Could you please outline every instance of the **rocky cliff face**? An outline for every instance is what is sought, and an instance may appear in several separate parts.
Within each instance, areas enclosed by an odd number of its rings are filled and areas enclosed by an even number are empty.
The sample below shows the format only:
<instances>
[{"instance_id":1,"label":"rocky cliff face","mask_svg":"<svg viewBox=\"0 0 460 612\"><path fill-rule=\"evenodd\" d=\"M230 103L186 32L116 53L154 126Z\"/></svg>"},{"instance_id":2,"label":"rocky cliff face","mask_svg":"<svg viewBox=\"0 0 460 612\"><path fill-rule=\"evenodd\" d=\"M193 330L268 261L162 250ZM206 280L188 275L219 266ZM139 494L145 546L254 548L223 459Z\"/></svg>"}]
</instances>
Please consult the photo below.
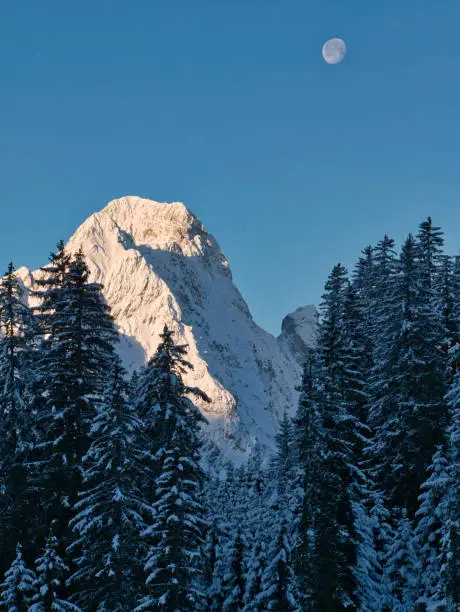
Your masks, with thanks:
<instances>
[{"instance_id":1,"label":"rocky cliff face","mask_svg":"<svg viewBox=\"0 0 460 612\"><path fill-rule=\"evenodd\" d=\"M315 345L316 339L315 335L318 324L318 312L314 305L307 305L296 309L293 313L288 314L282 321L282 331L278 339L281 345L291 353L295 358L298 364L302 366L308 356L310 348Z\"/></svg>"},{"instance_id":2,"label":"rocky cliff face","mask_svg":"<svg viewBox=\"0 0 460 612\"><path fill-rule=\"evenodd\" d=\"M181 203L158 203L138 197L125 197L111 202L100 212L93 215L81 225L69 242L68 248L72 253L82 248L86 256L92 279L103 284L103 292L121 333L120 352L127 368L131 370L140 366L154 353L159 341L159 335L165 323L174 330L176 342L189 344L189 360L195 365L186 382L200 387L210 396L212 404L200 406L209 421L209 434L227 456L237 458L247 451L255 437L264 445L273 446L278 422L285 410L292 414L296 407L297 395L295 389L300 373L299 364L291 345L285 337L280 341L256 325L244 300L232 281L230 268L215 239L206 230L201 222ZM19 272L26 286L32 285L35 275L23 268Z\"/></svg>"}]
</instances>

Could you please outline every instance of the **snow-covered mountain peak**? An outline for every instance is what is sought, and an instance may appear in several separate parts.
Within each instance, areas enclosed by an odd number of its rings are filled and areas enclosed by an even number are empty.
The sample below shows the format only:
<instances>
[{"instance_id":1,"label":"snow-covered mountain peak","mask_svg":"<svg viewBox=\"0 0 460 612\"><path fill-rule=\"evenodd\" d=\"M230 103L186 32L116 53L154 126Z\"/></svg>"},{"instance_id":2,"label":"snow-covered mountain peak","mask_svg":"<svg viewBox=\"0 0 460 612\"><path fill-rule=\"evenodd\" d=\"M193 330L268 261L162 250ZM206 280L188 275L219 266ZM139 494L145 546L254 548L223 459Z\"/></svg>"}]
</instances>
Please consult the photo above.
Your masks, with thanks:
<instances>
[{"instance_id":1,"label":"snow-covered mountain peak","mask_svg":"<svg viewBox=\"0 0 460 612\"><path fill-rule=\"evenodd\" d=\"M220 273L231 275L227 260L225 259L215 238L207 232L200 220L181 202L161 203L135 196L128 196L112 201L101 211L92 215L80 227L72 238L71 245L77 244L94 243L94 248L104 248L103 239L108 230L117 235L120 243L126 250L134 247L169 252L188 257L202 257Z\"/></svg>"},{"instance_id":2,"label":"snow-covered mountain peak","mask_svg":"<svg viewBox=\"0 0 460 612\"><path fill-rule=\"evenodd\" d=\"M104 295L121 334L120 353L128 370L140 367L156 350L165 323L174 332L176 342L189 345L188 358L195 368L185 376L187 384L200 387L211 399L211 403L198 405L209 420L208 435L229 457L237 459L247 452L256 437L264 447L273 447L279 420L286 411L293 415L297 402L296 385L299 381L300 371L299 364L291 348L290 338L278 339L261 329L253 320L247 305L233 282L229 266L214 237L207 232L200 220L181 203L160 203L134 196L115 199L99 212L92 215L78 228L66 247L71 252L83 249L92 280L102 284ZM26 287L32 287L39 272L30 274L27 269L21 269L21 277Z\"/></svg>"}]
</instances>

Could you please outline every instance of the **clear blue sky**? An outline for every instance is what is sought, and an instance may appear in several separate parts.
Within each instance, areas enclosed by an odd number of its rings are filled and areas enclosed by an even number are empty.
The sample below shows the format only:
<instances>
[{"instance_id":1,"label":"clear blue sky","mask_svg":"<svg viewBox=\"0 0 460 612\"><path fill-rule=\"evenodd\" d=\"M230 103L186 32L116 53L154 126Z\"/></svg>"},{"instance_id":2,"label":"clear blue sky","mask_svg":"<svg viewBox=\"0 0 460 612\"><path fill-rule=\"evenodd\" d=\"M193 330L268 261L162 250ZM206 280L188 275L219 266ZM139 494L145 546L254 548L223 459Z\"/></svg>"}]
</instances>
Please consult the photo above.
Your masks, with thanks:
<instances>
[{"instance_id":1,"label":"clear blue sky","mask_svg":"<svg viewBox=\"0 0 460 612\"><path fill-rule=\"evenodd\" d=\"M59 238L67 239L88 215L104 206L108 200L128 194L186 203L215 235L229 259L235 279L259 324L277 333L283 315L301 304L319 301L327 271L338 260L350 267L366 243L375 242L387 231L399 240L429 214L445 228L450 252L460 248L460 0L385 0L170 0L22 1L6 0L0 4L0 266L5 269L9 260L34 268L43 263ZM342 65L329 66L321 58L321 45L334 35L346 39L349 51Z\"/></svg>"}]
</instances>

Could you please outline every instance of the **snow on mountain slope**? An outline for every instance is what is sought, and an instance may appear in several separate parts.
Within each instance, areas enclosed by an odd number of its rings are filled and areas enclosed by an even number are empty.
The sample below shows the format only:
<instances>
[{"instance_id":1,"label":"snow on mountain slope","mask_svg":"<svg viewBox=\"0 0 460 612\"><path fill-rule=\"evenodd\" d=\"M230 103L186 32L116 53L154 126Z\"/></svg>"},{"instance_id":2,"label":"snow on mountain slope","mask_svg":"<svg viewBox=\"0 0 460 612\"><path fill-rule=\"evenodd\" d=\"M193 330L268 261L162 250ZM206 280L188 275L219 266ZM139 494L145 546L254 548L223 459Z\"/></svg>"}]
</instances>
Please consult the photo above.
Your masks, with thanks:
<instances>
[{"instance_id":1,"label":"snow on mountain slope","mask_svg":"<svg viewBox=\"0 0 460 612\"><path fill-rule=\"evenodd\" d=\"M92 279L104 285L103 292L122 335L120 353L128 369L137 368L155 352L164 323L174 330L176 342L189 344L189 358L195 369L185 378L189 384L201 387L211 398L212 404L199 406L208 419L210 436L228 456L236 458L247 451L253 439L257 437L264 446L272 447L279 420L285 410L292 414L296 407L297 395L295 387L299 379L299 366L289 347L256 325L243 298L233 283L230 268L215 239L207 233L201 222L181 203L159 203L138 197L130 196L111 201L101 212L94 214L84 222L69 241L68 248L72 253L82 248L86 256ZM26 285L31 286L33 276L24 267L19 272Z\"/></svg>"}]
</instances>

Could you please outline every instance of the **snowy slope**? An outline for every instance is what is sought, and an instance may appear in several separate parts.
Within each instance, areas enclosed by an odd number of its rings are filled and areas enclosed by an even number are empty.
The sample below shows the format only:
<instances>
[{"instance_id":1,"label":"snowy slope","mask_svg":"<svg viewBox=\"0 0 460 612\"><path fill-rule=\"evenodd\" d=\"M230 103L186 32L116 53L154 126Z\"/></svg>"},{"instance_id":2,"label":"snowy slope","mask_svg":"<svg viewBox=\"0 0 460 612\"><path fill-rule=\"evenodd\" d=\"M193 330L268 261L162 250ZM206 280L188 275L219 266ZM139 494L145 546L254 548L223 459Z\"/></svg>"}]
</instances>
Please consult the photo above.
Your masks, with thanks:
<instances>
[{"instance_id":1,"label":"snowy slope","mask_svg":"<svg viewBox=\"0 0 460 612\"><path fill-rule=\"evenodd\" d=\"M111 201L101 212L93 215L81 225L69 242L68 249L73 252L82 247L94 280L103 284L105 297L122 335L120 352L128 369L138 368L155 350L159 341L158 336L166 322L176 333L176 341L189 344L189 359L195 367L187 382L201 387L212 399L212 403L200 407L210 421L209 434L227 455L237 457L246 451L256 436L264 445L272 446L278 422L284 411L293 412L297 398L295 387L299 379L299 366L287 343L281 342L255 324L244 300L233 283L230 268L215 239L207 233L201 222L181 203L159 203L133 196ZM26 286L31 286L33 276L24 268L18 271Z\"/></svg>"}]
</instances>

